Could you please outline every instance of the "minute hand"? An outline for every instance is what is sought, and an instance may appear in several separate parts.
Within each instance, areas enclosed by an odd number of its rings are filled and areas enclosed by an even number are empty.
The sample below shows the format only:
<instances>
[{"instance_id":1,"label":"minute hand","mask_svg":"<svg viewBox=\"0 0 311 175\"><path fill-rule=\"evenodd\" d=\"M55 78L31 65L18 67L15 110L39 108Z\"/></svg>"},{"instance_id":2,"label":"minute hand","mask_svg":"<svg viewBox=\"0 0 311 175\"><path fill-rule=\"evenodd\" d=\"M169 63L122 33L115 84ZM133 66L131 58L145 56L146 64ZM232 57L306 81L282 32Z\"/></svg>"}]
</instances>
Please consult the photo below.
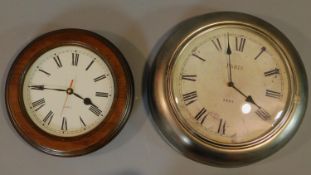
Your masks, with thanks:
<instances>
[{"instance_id":1,"label":"minute hand","mask_svg":"<svg viewBox=\"0 0 311 175\"><path fill-rule=\"evenodd\" d=\"M62 91L66 91L66 89L52 88L47 88L43 85L32 85L27 87L30 87L31 89L38 90L47 90Z\"/></svg>"},{"instance_id":2,"label":"minute hand","mask_svg":"<svg viewBox=\"0 0 311 175\"><path fill-rule=\"evenodd\" d=\"M228 44L226 53L228 56L227 66L228 74L228 79L229 83L233 82L232 79L231 63L231 55L232 53L229 40L229 32L228 35Z\"/></svg>"}]
</instances>

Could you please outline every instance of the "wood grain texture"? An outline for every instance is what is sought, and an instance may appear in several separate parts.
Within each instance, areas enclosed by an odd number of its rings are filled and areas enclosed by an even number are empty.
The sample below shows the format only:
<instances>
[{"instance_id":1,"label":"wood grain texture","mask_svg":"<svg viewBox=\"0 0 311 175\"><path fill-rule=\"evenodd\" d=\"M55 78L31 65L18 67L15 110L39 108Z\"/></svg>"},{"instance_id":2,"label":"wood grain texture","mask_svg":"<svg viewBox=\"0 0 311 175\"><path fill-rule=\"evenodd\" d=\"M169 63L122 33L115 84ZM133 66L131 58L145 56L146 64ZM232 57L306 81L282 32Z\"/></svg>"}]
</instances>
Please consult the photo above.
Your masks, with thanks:
<instances>
[{"instance_id":1,"label":"wood grain texture","mask_svg":"<svg viewBox=\"0 0 311 175\"><path fill-rule=\"evenodd\" d=\"M8 75L5 94L6 100L6 104L10 119L12 123L20 135L29 143L33 146L42 151L52 155L63 156L76 156L85 154L96 150L105 145L114 138L124 125L127 120L133 104L134 89L132 75L127 63L120 51L108 40L92 32L79 29L62 29L45 34L32 41L18 56L12 66ZM83 135L74 137L59 137L51 135L43 131L32 122L26 111L23 101L22 91L24 76L28 69L37 58L45 52L56 47L64 45L78 45L89 49L99 55L109 67L113 75L116 89L114 100L110 110L106 117L101 124L91 131Z\"/></svg>"}]
</instances>

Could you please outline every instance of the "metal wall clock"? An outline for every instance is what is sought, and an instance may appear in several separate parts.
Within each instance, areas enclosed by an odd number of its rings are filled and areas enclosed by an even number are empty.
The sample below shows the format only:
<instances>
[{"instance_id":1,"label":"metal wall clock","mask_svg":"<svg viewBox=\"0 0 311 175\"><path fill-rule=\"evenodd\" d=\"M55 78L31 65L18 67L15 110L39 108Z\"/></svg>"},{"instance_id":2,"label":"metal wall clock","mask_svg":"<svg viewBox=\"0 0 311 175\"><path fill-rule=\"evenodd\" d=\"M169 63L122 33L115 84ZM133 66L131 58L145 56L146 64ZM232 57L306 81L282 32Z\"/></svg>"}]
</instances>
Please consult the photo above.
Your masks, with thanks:
<instances>
[{"instance_id":1,"label":"metal wall clock","mask_svg":"<svg viewBox=\"0 0 311 175\"><path fill-rule=\"evenodd\" d=\"M75 156L85 154L95 150L108 143L120 130L125 123L128 117L132 106L133 98L133 82L130 70L126 61L118 49L110 42L106 39L96 34L89 31L78 29L64 29L45 34L31 42L18 56L12 66L9 73L6 84L6 103L10 119L16 129L23 138L29 143L40 150L52 155L65 156Z\"/></svg>"},{"instance_id":2,"label":"metal wall clock","mask_svg":"<svg viewBox=\"0 0 311 175\"><path fill-rule=\"evenodd\" d=\"M306 107L308 92L306 73L297 51L287 38L277 29L263 20L246 14L231 12L219 12L196 17L186 21L177 26L160 48L155 60L150 79L149 96L152 111L155 121L161 132L172 146L190 158L208 164L220 166L238 166L248 164L261 159L276 151L286 143L294 134L302 120Z\"/></svg>"}]
</instances>

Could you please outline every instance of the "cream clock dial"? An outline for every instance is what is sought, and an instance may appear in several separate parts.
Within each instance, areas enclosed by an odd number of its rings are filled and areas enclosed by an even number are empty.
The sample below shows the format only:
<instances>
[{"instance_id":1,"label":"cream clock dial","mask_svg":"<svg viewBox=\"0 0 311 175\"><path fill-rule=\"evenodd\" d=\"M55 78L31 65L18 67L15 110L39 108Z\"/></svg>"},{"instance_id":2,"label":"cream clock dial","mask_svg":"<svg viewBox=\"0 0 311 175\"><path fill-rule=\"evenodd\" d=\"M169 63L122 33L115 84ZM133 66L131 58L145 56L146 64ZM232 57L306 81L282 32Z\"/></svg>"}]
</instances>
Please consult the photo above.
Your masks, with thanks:
<instances>
[{"instance_id":1,"label":"cream clock dial","mask_svg":"<svg viewBox=\"0 0 311 175\"><path fill-rule=\"evenodd\" d=\"M149 96L151 108L154 119L160 130L173 147L190 158L208 164L220 166L241 166L261 159L271 154L284 145L294 134L302 120L307 102L307 80L303 65L296 50L286 37L278 30L266 22L251 15L231 12L220 12L200 16L188 20L178 25L159 50L155 60L150 79L149 88Z\"/></svg>"},{"instance_id":2,"label":"cream clock dial","mask_svg":"<svg viewBox=\"0 0 311 175\"><path fill-rule=\"evenodd\" d=\"M80 135L86 133L91 130L103 121L110 110L114 97L114 79L110 70L106 63L95 53L85 48L78 46L61 46L50 50L39 57L32 65L26 74L23 87L23 98L26 109L32 121L43 130L53 135L67 137Z\"/></svg>"},{"instance_id":3,"label":"cream clock dial","mask_svg":"<svg viewBox=\"0 0 311 175\"><path fill-rule=\"evenodd\" d=\"M47 33L37 38L27 45L16 58L11 68L7 78L6 87L6 104L10 119L17 132L30 144L36 148L48 154L59 156L77 156L89 153L96 150L109 143L119 132L127 121L132 107L134 90L132 77L130 69L125 59L120 51L107 39L95 33L81 29L62 29Z\"/></svg>"},{"instance_id":4,"label":"cream clock dial","mask_svg":"<svg viewBox=\"0 0 311 175\"><path fill-rule=\"evenodd\" d=\"M172 75L171 84L173 89L172 94L183 119L197 133L204 137L212 140L230 144L247 142L255 139L269 131L278 123L287 102L289 90L289 79L284 62L280 59L282 56L277 50L272 47L270 43L263 38L258 37L257 34L249 30L242 29L236 26L226 26L202 33L191 40L183 49L176 59L175 66L172 71Z\"/></svg>"}]
</instances>

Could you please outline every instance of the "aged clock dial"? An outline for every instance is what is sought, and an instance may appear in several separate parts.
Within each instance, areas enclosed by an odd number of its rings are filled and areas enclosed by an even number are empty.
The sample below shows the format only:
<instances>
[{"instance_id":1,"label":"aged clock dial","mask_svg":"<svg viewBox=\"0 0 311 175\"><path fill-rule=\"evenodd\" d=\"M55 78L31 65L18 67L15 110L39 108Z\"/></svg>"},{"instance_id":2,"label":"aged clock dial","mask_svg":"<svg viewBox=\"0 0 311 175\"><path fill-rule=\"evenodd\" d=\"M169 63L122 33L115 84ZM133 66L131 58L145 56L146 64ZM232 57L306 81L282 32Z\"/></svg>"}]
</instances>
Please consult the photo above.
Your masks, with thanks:
<instances>
[{"instance_id":1,"label":"aged clock dial","mask_svg":"<svg viewBox=\"0 0 311 175\"><path fill-rule=\"evenodd\" d=\"M241 166L259 160L269 155L285 144L293 135L301 122L306 107L307 97L307 83L305 71L298 54L293 46L283 34L274 27L262 20L246 14L230 12L220 12L200 16L188 20L178 25L172 33L163 44L156 57L150 80L149 93L150 104L154 118L160 130L172 146L190 158L208 164L220 166Z\"/></svg>"},{"instance_id":2,"label":"aged clock dial","mask_svg":"<svg viewBox=\"0 0 311 175\"><path fill-rule=\"evenodd\" d=\"M126 61L118 49L106 39L92 32L80 29L62 29L45 34L36 39L27 46L19 55L12 66L7 80L6 89L6 103L10 118L14 126L24 139L37 148L49 154L60 156L75 156L85 154L100 148L109 142L121 129L124 125L129 115L132 106L133 98L133 84L131 73Z\"/></svg>"},{"instance_id":3,"label":"aged clock dial","mask_svg":"<svg viewBox=\"0 0 311 175\"><path fill-rule=\"evenodd\" d=\"M182 52L176 59L175 66L172 71L172 93L183 120L199 134L203 137L224 143L240 143L253 140L269 131L278 123L286 104L288 98L289 84L289 78L286 72L285 63L278 58L282 57L277 50L272 47L270 43L263 38L258 37L256 33L248 30L238 28L235 26L226 26L200 34L187 43L189 44L183 48Z\"/></svg>"}]
</instances>

